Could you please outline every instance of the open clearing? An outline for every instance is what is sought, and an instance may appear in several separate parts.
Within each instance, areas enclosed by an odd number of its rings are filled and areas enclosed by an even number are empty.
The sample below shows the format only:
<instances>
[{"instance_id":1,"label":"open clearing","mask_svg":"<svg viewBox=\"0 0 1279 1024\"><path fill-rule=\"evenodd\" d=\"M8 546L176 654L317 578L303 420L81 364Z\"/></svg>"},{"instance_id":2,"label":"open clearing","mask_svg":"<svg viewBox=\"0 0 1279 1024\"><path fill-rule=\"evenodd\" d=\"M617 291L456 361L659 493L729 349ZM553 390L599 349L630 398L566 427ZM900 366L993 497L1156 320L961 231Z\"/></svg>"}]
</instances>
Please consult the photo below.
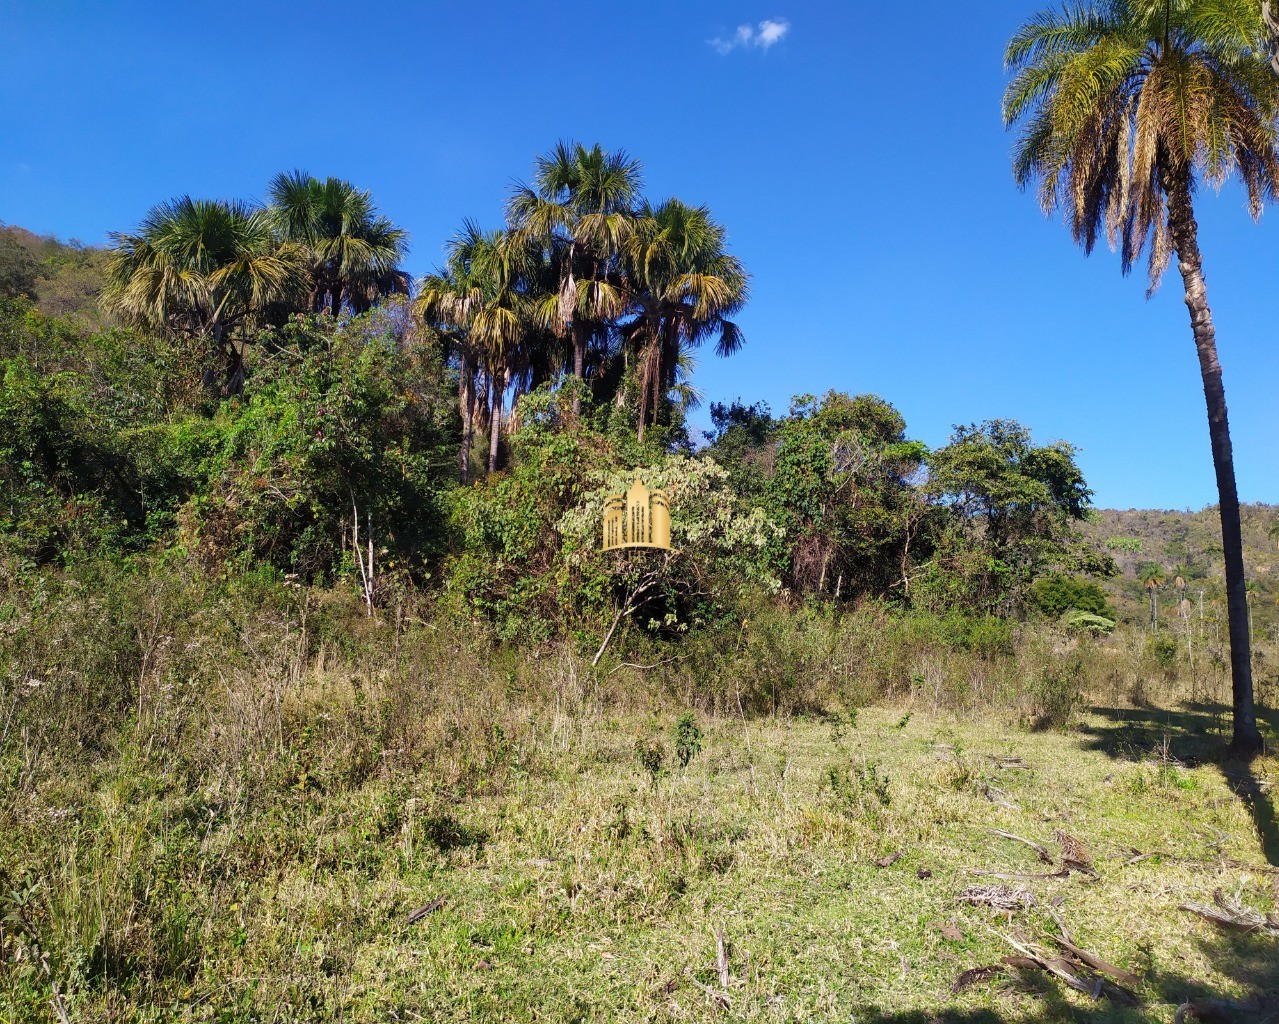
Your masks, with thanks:
<instances>
[{"instance_id":1,"label":"open clearing","mask_svg":"<svg viewBox=\"0 0 1279 1024\"><path fill-rule=\"evenodd\" d=\"M1186 901L1213 905L1215 893L1265 915L1279 907L1279 853L1270 786L1279 772L1272 756L1240 776L1194 760L1200 733L1223 721L1217 710L1091 711L1068 733L1027 733L1004 724L864 708L855 720L703 721L703 749L682 769L673 754L672 721L635 718L616 721L542 720L515 742L496 729L485 755L490 783L464 796L428 782L374 780L356 791L320 794L300 779L294 796L251 816L200 815L161 781L103 779L92 792L48 794L44 814L60 799L80 816L57 888L71 927L124 929L153 900L172 918L173 942L191 945L190 969L180 983L137 985L119 967L67 997L72 1019L548 1021L554 1020L1171 1021L1177 1004L1197 996L1256 1004L1279 985L1279 937L1224 930L1179 908ZM1078 947L1138 976L1139 1009L1078 993L1038 968L992 970L956 994L959 975L1015 953L1010 936L1047 946L1063 924ZM1031 892L1035 902L1010 914L957 898L972 885L1005 885ZM1028 875L1059 873L1063 847L1087 866L1064 877L1002 880L972 870ZM48 1017L48 998L11 991L17 1017ZM659 740L664 764L653 778L636 747ZM996 828L1042 844L1052 865L1023 843L994 834ZM100 866L90 878L80 868L90 847Z\"/></svg>"}]
</instances>

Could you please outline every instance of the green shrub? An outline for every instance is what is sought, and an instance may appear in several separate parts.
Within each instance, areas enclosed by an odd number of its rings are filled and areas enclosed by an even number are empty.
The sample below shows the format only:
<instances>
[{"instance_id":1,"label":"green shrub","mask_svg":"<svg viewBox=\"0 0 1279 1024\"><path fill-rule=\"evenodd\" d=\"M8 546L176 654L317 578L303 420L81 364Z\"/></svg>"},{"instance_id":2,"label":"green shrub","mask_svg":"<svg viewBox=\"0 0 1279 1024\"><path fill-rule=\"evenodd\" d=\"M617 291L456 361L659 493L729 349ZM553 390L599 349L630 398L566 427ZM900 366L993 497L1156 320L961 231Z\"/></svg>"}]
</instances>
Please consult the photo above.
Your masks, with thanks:
<instances>
[{"instance_id":1,"label":"green shrub","mask_svg":"<svg viewBox=\"0 0 1279 1024\"><path fill-rule=\"evenodd\" d=\"M686 711L678 717L674 731L674 745L676 756L682 768L686 766L701 752L703 735L692 711Z\"/></svg>"}]
</instances>

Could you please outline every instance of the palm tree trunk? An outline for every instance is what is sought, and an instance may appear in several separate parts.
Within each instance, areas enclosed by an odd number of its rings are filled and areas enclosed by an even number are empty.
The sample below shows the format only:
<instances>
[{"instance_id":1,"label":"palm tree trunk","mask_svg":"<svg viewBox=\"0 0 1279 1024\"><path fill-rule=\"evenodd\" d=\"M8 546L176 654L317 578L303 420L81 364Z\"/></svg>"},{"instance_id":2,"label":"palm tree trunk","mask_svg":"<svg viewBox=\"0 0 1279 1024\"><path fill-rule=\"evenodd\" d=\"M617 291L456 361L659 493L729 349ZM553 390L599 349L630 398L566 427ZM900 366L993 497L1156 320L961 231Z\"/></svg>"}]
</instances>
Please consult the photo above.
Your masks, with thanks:
<instances>
[{"instance_id":1,"label":"palm tree trunk","mask_svg":"<svg viewBox=\"0 0 1279 1024\"><path fill-rule=\"evenodd\" d=\"M1243 757L1261 751L1262 740L1256 723L1250 653L1250 637L1239 506L1221 365L1218 358L1213 321L1207 299L1187 169L1173 175L1168 191L1169 224L1185 288L1185 301L1189 311L1197 349L1206 401L1212 452L1218 490L1225 570L1232 677L1233 718L1232 752Z\"/></svg>"},{"instance_id":2,"label":"palm tree trunk","mask_svg":"<svg viewBox=\"0 0 1279 1024\"><path fill-rule=\"evenodd\" d=\"M488 471L491 475L496 471L497 465L503 409L503 401L506 385L510 380L508 371L500 382L495 375L491 375L491 392L492 410L490 418L490 438Z\"/></svg>"},{"instance_id":3,"label":"palm tree trunk","mask_svg":"<svg viewBox=\"0 0 1279 1024\"><path fill-rule=\"evenodd\" d=\"M462 440L460 454L460 478L462 485L468 482L472 440L474 431L475 405L475 391L474 368L469 354L463 351L459 377L459 403L462 420Z\"/></svg>"},{"instance_id":4,"label":"palm tree trunk","mask_svg":"<svg viewBox=\"0 0 1279 1024\"><path fill-rule=\"evenodd\" d=\"M584 378L584 367L588 328L575 315L571 328L573 355L573 366L574 376L581 382ZM575 390L572 399L572 411L575 416L580 414L580 392Z\"/></svg>"},{"instance_id":5,"label":"palm tree trunk","mask_svg":"<svg viewBox=\"0 0 1279 1024\"><path fill-rule=\"evenodd\" d=\"M1263 0L1262 7L1262 15L1270 38L1271 60L1272 67L1277 75L1279 72L1279 9L1272 0Z\"/></svg>"},{"instance_id":6,"label":"palm tree trunk","mask_svg":"<svg viewBox=\"0 0 1279 1024\"><path fill-rule=\"evenodd\" d=\"M654 362L657 346L655 341L650 343L651 347L641 356L638 368L639 376L639 399L637 440L642 443L644 439L651 392L649 381L654 369Z\"/></svg>"}]
</instances>

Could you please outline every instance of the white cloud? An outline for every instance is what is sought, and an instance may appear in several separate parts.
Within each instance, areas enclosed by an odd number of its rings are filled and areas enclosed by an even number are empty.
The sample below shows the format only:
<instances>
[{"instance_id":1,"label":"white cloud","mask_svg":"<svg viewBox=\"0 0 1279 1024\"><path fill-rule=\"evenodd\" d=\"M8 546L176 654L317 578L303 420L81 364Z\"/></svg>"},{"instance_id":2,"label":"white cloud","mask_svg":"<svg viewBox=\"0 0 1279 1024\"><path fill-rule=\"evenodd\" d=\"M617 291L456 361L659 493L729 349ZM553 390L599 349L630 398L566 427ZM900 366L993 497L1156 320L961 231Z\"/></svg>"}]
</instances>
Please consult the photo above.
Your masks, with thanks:
<instances>
[{"instance_id":1,"label":"white cloud","mask_svg":"<svg viewBox=\"0 0 1279 1024\"><path fill-rule=\"evenodd\" d=\"M790 23L785 19L764 19L755 27L749 24L739 25L733 34L726 38L720 36L707 41L720 55L726 55L739 48L767 50L784 38L790 30Z\"/></svg>"}]
</instances>

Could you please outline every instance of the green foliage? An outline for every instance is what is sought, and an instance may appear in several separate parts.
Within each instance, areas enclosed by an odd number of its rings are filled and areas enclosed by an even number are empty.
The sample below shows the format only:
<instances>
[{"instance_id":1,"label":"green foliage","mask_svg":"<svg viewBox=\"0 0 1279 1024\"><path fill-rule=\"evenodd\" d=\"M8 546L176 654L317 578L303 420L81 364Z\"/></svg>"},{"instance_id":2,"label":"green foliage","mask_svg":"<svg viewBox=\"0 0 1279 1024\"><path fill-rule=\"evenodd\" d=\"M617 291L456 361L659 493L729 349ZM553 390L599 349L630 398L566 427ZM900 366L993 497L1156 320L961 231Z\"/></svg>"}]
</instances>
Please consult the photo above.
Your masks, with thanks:
<instances>
[{"instance_id":1,"label":"green foliage","mask_svg":"<svg viewBox=\"0 0 1279 1024\"><path fill-rule=\"evenodd\" d=\"M851 397L831 392L819 400L807 395L797 398L787 419L773 420L763 408L736 406L717 409L711 455L727 460L731 477L781 530L767 547L773 571L796 591L847 598L900 592L907 582L906 568L912 555L928 546L921 542L931 512L912 482L927 451L922 444L905 439L905 421L889 403L870 395Z\"/></svg>"},{"instance_id":2,"label":"green foliage","mask_svg":"<svg viewBox=\"0 0 1279 1024\"><path fill-rule=\"evenodd\" d=\"M443 541L443 497L440 481L453 465L446 447L451 426L451 403L435 389L441 373L429 350L400 351L397 322L388 310L336 326L326 319L303 319L265 337L273 355L259 367L247 397L224 405L202 431L197 471L205 483L180 512L187 545L213 562L265 563L312 578L328 576L341 567L351 537L353 516L359 513L362 541L374 540L376 560L388 568L399 566L419 572Z\"/></svg>"},{"instance_id":3,"label":"green foliage","mask_svg":"<svg viewBox=\"0 0 1279 1024\"><path fill-rule=\"evenodd\" d=\"M825 778L835 808L841 813L854 820L862 818L876 819L884 808L890 806L889 778L876 761L864 757L847 764L837 764L829 766Z\"/></svg>"},{"instance_id":4,"label":"green foliage","mask_svg":"<svg viewBox=\"0 0 1279 1024\"><path fill-rule=\"evenodd\" d=\"M681 766L686 768L693 759L701 752L703 735L701 730L697 723L695 714L691 711L686 711L678 717L674 730L674 747L676 756Z\"/></svg>"},{"instance_id":5,"label":"green foliage","mask_svg":"<svg viewBox=\"0 0 1279 1024\"><path fill-rule=\"evenodd\" d=\"M1036 729L1064 729L1069 725L1073 717L1083 703L1083 665L1081 661L1076 661L1054 671L1047 672L1034 681L1029 689L1030 707L1030 726Z\"/></svg>"},{"instance_id":6,"label":"green foliage","mask_svg":"<svg viewBox=\"0 0 1279 1024\"><path fill-rule=\"evenodd\" d=\"M0 299L25 298L34 299L36 295L36 287L40 269L38 261L18 240L13 233L0 225Z\"/></svg>"},{"instance_id":7,"label":"green foliage","mask_svg":"<svg viewBox=\"0 0 1279 1024\"><path fill-rule=\"evenodd\" d=\"M1031 596L1041 612L1050 617L1056 618L1071 610L1114 619L1114 613L1108 608L1106 594L1096 583L1082 578L1055 573L1037 580L1031 586Z\"/></svg>"},{"instance_id":8,"label":"green foliage","mask_svg":"<svg viewBox=\"0 0 1279 1024\"><path fill-rule=\"evenodd\" d=\"M958 597L963 605L1008 613L1024 596L1032 583L1046 568L1070 562L1093 571L1108 571L1109 561L1093 557L1079 543L1071 525L1085 518L1092 496L1075 461L1075 449L1062 441L1036 447L1028 429L1015 421L997 420L955 429L949 445L933 453L929 460L929 489L955 514L950 527L938 544L938 554L924 583L930 597L944 602Z\"/></svg>"},{"instance_id":9,"label":"green foliage","mask_svg":"<svg viewBox=\"0 0 1279 1024\"><path fill-rule=\"evenodd\" d=\"M1179 645L1175 637L1165 634L1150 634L1146 640L1146 651L1160 667L1166 669L1171 667L1175 664L1179 649Z\"/></svg>"},{"instance_id":10,"label":"green foliage","mask_svg":"<svg viewBox=\"0 0 1279 1024\"><path fill-rule=\"evenodd\" d=\"M1129 537L1113 536L1107 538L1105 542L1105 547L1109 550L1115 550L1133 553L1141 553L1143 545L1141 537Z\"/></svg>"},{"instance_id":11,"label":"green foliage","mask_svg":"<svg viewBox=\"0 0 1279 1024\"><path fill-rule=\"evenodd\" d=\"M1076 632L1092 634L1098 636L1111 634L1116 629L1116 621L1112 618L1081 611L1071 611L1063 621L1067 628Z\"/></svg>"}]
</instances>

